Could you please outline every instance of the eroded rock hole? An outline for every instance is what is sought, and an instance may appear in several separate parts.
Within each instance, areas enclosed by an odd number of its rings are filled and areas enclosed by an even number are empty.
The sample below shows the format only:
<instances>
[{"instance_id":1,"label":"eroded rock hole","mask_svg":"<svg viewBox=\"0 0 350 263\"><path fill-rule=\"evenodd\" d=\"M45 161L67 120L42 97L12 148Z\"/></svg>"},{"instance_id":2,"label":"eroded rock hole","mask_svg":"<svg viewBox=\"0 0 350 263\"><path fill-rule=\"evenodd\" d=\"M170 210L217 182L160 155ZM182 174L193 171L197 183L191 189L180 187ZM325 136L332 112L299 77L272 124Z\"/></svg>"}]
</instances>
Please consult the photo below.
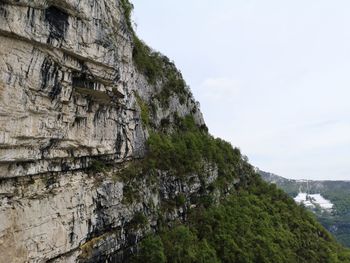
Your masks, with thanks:
<instances>
[{"instance_id":1,"label":"eroded rock hole","mask_svg":"<svg viewBox=\"0 0 350 263\"><path fill-rule=\"evenodd\" d=\"M50 27L50 38L59 39L63 39L66 31L69 24L68 19L68 14L62 10L54 6L51 6L45 10L45 20L49 23Z\"/></svg>"},{"instance_id":2,"label":"eroded rock hole","mask_svg":"<svg viewBox=\"0 0 350 263\"><path fill-rule=\"evenodd\" d=\"M86 75L87 74L83 74L79 75L78 74L74 76L73 75L72 82L73 87L77 88L94 89L94 85L95 83L89 79Z\"/></svg>"}]
</instances>

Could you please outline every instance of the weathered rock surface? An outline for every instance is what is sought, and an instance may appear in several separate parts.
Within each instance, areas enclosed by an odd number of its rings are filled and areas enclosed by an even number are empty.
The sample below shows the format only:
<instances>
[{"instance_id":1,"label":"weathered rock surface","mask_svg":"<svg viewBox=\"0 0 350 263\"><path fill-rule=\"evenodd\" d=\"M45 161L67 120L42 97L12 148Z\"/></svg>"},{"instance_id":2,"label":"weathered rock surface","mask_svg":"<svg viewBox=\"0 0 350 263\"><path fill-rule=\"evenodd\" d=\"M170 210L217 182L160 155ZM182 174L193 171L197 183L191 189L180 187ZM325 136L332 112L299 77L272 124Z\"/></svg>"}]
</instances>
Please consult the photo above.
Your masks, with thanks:
<instances>
[{"instance_id":1,"label":"weathered rock surface","mask_svg":"<svg viewBox=\"0 0 350 263\"><path fill-rule=\"evenodd\" d=\"M159 173L151 184L147 179L140 180L123 181L112 176L113 172L103 174L76 172L69 172L37 176L2 182L0 188L0 236L0 262L116 262L124 256L119 253L125 253L125 248L132 246L148 231L157 225L158 216L157 212L168 203L174 202L179 194L185 195L188 200L197 195L202 184L196 176L189 177L191 184L169 176L165 173ZM183 206L168 206L164 212L167 220L185 217L184 208L191 206L190 202ZM217 178L216 170L212 169L205 184L209 184ZM137 222L138 213L145 216L145 222ZM132 186L132 194L127 192ZM130 194L134 196L130 199Z\"/></svg>"},{"instance_id":2,"label":"weathered rock surface","mask_svg":"<svg viewBox=\"0 0 350 263\"><path fill-rule=\"evenodd\" d=\"M145 182L136 182L142 198L125 201L125 181L114 178L116 171L101 173L90 173L87 169L95 159L117 164L143 156L148 133L140 119L140 107L137 103L136 93L146 102L152 100L152 95L161 88L161 84L150 85L144 76L135 69L132 57L133 41L119 2L115 0L60 0L7 0L0 2L0 219L0 262L119 262L127 248L157 223L155 212L164 200L174 199L179 193L189 196L197 194L201 185L194 174L191 184L172 179L160 172L157 178L158 188L151 190ZM165 118L171 119L175 112L180 116L193 114L198 125L205 124L193 98L189 95L183 103L175 96L170 97L168 110L160 107L153 117L153 123L158 124ZM133 227L138 211L147 216L147 225L141 229ZM174 208L168 215L169 220L182 217L184 208ZM207 169L213 175L207 179L215 178L215 169Z\"/></svg>"}]
</instances>

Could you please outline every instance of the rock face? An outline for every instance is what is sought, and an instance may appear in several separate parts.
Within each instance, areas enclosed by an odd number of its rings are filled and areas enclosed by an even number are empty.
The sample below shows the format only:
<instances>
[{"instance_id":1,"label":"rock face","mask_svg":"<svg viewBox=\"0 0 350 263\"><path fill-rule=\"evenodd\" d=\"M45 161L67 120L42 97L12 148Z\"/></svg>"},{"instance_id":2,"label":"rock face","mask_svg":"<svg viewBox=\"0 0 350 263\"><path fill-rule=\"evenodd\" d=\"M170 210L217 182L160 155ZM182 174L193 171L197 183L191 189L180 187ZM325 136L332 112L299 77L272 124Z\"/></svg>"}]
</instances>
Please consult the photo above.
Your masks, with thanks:
<instances>
[{"instance_id":1,"label":"rock face","mask_svg":"<svg viewBox=\"0 0 350 263\"><path fill-rule=\"evenodd\" d=\"M93 172L88 168L100 161L123 165L127 161L142 157L145 152L145 142L148 136L146 125L142 124L140 99L148 103L162 87L162 80L150 85L145 76L136 69L133 62L133 36L128 26L120 1L114 0L49 0L6 0L0 2L0 222L0 262L120 262L125 256L127 249L157 224L156 211L164 200L174 199L180 193L188 197L196 195L202 185L194 174L190 184L178 181L161 172L156 177L157 189L152 189L151 184L143 181L125 181L117 179L118 165L110 171ZM182 101L174 93L169 99L166 110L159 105L152 115L152 122L156 129L165 118L171 122L174 114L178 116L193 115L198 125L203 125L204 121L196 103L190 94ZM140 191L140 198L129 200L125 195L129 182ZM167 215L169 220L183 217L185 206L171 210ZM216 178L216 169L208 167L209 181ZM138 227L143 221L144 227Z\"/></svg>"}]
</instances>

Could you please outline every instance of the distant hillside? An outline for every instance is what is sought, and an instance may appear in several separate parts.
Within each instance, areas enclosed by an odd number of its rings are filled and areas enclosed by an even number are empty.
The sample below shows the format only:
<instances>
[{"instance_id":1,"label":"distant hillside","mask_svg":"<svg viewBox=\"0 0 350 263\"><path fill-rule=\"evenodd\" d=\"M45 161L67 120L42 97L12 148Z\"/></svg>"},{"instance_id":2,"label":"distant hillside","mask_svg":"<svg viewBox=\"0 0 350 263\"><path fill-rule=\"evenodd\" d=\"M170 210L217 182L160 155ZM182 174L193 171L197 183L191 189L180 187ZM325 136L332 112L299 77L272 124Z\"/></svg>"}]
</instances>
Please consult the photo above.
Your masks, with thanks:
<instances>
[{"instance_id":1,"label":"distant hillside","mask_svg":"<svg viewBox=\"0 0 350 263\"><path fill-rule=\"evenodd\" d=\"M321 181L299 180L287 179L277 175L258 170L259 173L266 182L275 183L278 187L282 189L298 202L302 202L307 208L315 213L318 219L324 227L326 227L340 242L349 247L350 247L350 181Z\"/></svg>"}]
</instances>

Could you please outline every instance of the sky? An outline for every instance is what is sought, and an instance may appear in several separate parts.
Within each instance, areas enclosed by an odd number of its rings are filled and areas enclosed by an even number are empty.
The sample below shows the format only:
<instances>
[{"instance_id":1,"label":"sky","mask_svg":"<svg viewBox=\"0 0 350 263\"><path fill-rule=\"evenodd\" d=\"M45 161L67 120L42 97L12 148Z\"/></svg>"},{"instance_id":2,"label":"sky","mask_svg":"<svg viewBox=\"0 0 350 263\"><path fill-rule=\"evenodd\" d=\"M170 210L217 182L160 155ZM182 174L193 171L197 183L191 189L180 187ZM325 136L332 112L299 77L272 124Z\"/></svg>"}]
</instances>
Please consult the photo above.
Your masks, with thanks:
<instances>
[{"instance_id":1,"label":"sky","mask_svg":"<svg viewBox=\"0 0 350 263\"><path fill-rule=\"evenodd\" d=\"M262 170L295 179L340 180L350 180L350 0L295 0L291 1L271 0L146 0L132 0L135 7L133 16L136 30L140 38L153 48L169 57L177 65L200 105L209 130L214 136L223 138L240 149L249 159L252 164Z\"/></svg>"}]
</instances>

